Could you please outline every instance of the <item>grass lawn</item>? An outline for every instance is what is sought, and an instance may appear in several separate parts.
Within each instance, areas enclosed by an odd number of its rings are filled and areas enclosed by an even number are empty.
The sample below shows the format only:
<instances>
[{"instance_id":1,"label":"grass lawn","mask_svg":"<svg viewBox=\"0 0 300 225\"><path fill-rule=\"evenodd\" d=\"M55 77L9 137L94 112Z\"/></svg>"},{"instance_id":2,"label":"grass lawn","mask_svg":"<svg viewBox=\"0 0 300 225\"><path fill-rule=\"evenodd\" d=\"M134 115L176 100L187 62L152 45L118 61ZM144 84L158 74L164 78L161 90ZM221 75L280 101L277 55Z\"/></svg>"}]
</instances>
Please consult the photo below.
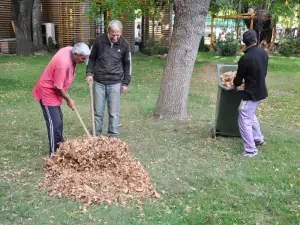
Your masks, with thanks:
<instances>
[{"instance_id":1,"label":"grass lawn","mask_svg":"<svg viewBox=\"0 0 300 225\"><path fill-rule=\"evenodd\" d=\"M132 153L144 166L149 173L158 192L162 193L163 199L142 199L142 205L136 202L130 203L127 207L109 206L102 205L89 207L87 212L80 212L80 203L47 195L46 191L38 189L36 185L43 180L43 157L48 157L48 143L45 124L39 104L34 100L31 91L44 68L50 60L51 56L23 57L0 57L0 126L1 130L0 141L0 224L35 224L39 225L52 224L199 224L300 224L300 62L300 58L270 57L267 83L269 90L269 97L260 107L258 112L263 132L268 146L261 147L258 156L251 158L244 158L239 155L242 151L242 143L240 138L210 137L210 129L214 125L217 93L215 63L233 63L234 57L226 58L207 53L198 55L190 90L188 110L192 120L174 121L157 120L152 118L158 95L164 60L140 55L133 57L133 81L128 93L122 95L120 127L123 140L130 145ZM85 123L89 124L89 90L84 81L84 67L80 65L77 69L77 77L70 90L70 94L76 102ZM64 104L62 108L64 115L64 135L68 140L85 134L74 112Z\"/></svg>"}]
</instances>

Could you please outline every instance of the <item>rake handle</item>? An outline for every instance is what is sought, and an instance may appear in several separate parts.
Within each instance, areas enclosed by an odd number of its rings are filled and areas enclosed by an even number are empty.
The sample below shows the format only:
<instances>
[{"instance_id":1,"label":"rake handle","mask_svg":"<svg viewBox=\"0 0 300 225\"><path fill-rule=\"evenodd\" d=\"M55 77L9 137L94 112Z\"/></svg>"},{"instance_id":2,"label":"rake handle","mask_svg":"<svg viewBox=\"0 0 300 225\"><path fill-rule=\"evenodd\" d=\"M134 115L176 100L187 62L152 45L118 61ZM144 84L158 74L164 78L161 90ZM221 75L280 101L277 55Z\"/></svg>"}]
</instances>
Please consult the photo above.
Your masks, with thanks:
<instances>
[{"instance_id":1,"label":"rake handle","mask_svg":"<svg viewBox=\"0 0 300 225\"><path fill-rule=\"evenodd\" d=\"M90 93L90 110L91 114L92 126L92 136L94 137L96 136L95 125L94 107L93 92L93 86L92 82L89 83Z\"/></svg>"},{"instance_id":2,"label":"rake handle","mask_svg":"<svg viewBox=\"0 0 300 225\"><path fill-rule=\"evenodd\" d=\"M84 123L82 120L80 115L77 110L75 106L74 105L74 110L80 122L86 133L89 138L91 138L91 136Z\"/></svg>"}]
</instances>

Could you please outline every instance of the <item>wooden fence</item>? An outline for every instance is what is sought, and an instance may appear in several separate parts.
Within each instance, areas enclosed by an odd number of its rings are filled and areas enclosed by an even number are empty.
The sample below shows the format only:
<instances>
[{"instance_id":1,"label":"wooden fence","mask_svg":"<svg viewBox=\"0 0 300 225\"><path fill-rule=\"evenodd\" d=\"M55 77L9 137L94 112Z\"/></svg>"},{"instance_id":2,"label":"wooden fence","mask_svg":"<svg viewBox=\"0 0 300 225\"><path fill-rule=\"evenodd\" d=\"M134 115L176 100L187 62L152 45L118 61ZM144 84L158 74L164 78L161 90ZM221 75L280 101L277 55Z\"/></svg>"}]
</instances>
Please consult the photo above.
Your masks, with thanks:
<instances>
[{"instance_id":1,"label":"wooden fence","mask_svg":"<svg viewBox=\"0 0 300 225\"><path fill-rule=\"evenodd\" d=\"M42 19L43 23L51 22L55 24L55 32L56 40L60 47L66 46L79 41L83 41L87 43L91 40L95 38L95 34L96 30L95 23L93 20L90 21L86 14L89 4L87 3L79 3L75 0L65 0L61 1L57 0L41 0L42 8Z\"/></svg>"},{"instance_id":2,"label":"wooden fence","mask_svg":"<svg viewBox=\"0 0 300 225\"><path fill-rule=\"evenodd\" d=\"M11 7L11 3L10 0L1 0L0 3L0 39L10 38L14 38L15 37L11 23L12 17Z\"/></svg>"}]
</instances>

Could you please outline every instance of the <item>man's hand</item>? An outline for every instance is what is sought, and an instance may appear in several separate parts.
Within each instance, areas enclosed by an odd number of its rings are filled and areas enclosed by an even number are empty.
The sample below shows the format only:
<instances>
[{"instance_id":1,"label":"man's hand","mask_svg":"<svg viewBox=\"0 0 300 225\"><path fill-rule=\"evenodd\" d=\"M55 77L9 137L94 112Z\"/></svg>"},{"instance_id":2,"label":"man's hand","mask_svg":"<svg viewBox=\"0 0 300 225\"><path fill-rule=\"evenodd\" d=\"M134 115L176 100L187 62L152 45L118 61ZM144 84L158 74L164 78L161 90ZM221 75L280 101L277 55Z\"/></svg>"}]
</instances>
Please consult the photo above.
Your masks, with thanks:
<instances>
[{"instance_id":1,"label":"man's hand","mask_svg":"<svg viewBox=\"0 0 300 225\"><path fill-rule=\"evenodd\" d=\"M128 86L121 86L121 91L122 93L126 93L128 89Z\"/></svg>"},{"instance_id":2,"label":"man's hand","mask_svg":"<svg viewBox=\"0 0 300 225\"><path fill-rule=\"evenodd\" d=\"M75 103L72 99L68 99L67 101L67 105L73 110L75 109Z\"/></svg>"},{"instance_id":3,"label":"man's hand","mask_svg":"<svg viewBox=\"0 0 300 225\"><path fill-rule=\"evenodd\" d=\"M94 76L88 76L86 77L86 81L89 85L91 81L92 84L94 82L93 77Z\"/></svg>"},{"instance_id":4,"label":"man's hand","mask_svg":"<svg viewBox=\"0 0 300 225\"><path fill-rule=\"evenodd\" d=\"M70 108L74 110L75 106L75 102L71 99L69 95L65 90L61 89L59 89L55 88L55 89L65 100L67 104Z\"/></svg>"}]
</instances>

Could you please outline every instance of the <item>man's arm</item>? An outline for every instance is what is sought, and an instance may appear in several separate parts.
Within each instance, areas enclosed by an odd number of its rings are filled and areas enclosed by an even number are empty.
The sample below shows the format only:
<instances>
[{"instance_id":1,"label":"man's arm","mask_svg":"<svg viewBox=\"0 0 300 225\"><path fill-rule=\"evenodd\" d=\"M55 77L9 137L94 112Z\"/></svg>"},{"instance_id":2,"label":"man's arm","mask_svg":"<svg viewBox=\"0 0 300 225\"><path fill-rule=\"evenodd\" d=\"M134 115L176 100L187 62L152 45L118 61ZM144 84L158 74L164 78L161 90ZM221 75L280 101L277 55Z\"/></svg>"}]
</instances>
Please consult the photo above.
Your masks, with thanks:
<instances>
[{"instance_id":1,"label":"man's arm","mask_svg":"<svg viewBox=\"0 0 300 225\"><path fill-rule=\"evenodd\" d=\"M128 42L126 40L126 46L125 53L122 60L124 72L124 76L122 82L122 86L128 86L131 82L131 73L132 68L131 57L130 46Z\"/></svg>"},{"instance_id":2,"label":"man's arm","mask_svg":"<svg viewBox=\"0 0 300 225\"><path fill-rule=\"evenodd\" d=\"M74 110L75 106L75 104L73 100L71 99L67 91L66 91L62 89L55 88L55 89L64 99L69 107Z\"/></svg>"},{"instance_id":3,"label":"man's arm","mask_svg":"<svg viewBox=\"0 0 300 225\"><path fill-rule=\"evenodd\" d=\"M239 60L238 65L238 67L237 74L233 81L234 86L237 87L241 85L245 74L247 67L246 69L246 65L243 61L243 57Z\"/></svg>"},{"instance_id":4,"label":"man's arm","mask_svg":"<svg viewBox=\"0 0 300 225\"><path fill-rule=\"evenodd\" d=\"M67 76L69 72L69 69L65 68L56 68L54 72L54 88L58 95L59 95L64 98L64 99L67 103L67 104L70 108L74 109L75 105L74 101L71 99L66 90L64 90L64 83Z\"/></svg>"}]
</instances>

